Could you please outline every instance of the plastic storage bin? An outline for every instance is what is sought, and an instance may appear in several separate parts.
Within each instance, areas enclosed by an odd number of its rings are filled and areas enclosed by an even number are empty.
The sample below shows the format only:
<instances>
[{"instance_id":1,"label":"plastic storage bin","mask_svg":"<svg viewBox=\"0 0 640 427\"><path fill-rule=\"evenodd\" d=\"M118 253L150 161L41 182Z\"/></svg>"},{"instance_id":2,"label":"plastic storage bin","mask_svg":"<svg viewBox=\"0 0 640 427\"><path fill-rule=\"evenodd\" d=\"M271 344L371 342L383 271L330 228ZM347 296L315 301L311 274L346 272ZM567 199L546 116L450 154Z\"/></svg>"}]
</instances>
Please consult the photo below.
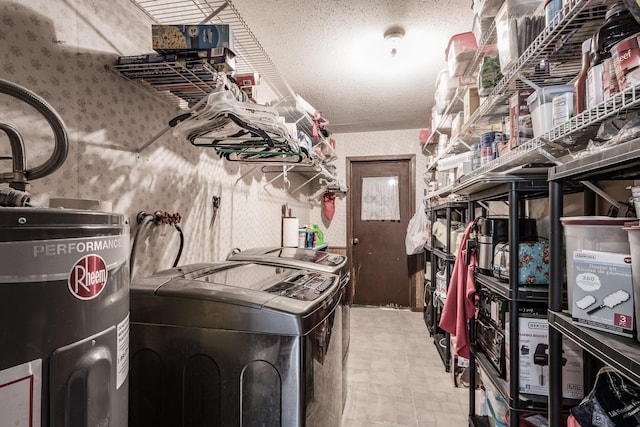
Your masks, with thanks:
<instances>
[{"instance_id":1,"label":"plastic storage bin","mask_svg":"<svg viewBox=\"0 0 640 427\"><path fill-rule=\"evenodd\" d=\"M634 314L636 330L636 337L640 342L640 314L640 227L637 221L632 225L628 225L624 228L628 234L628 238L630 246L632 277L634 301Z\"/></svg>"},{"instance_id":2,"label":"plastic storage bin","mask_svg":"<svg viewBox=\"0 0 640 427\"><path fill-rule=\"evenodd\" d=\"M445 51L445 55L448 65L448 69L450 77L461 76L473 58L478 47L474 32L467 32L455 35L451 38Z\"/></svg>"},{"instance_id":3,"label":"plastic storage bin","mask_svg":"<svg viewBox=\"0 0 640 427\"><path fill-rule=\"evenodd\" d=\"M524 51L529 44L530 41L534 40L538 33L531 24L536 20L534 13L541 5L540 0L506 0L498 12L495 18L495 25L501 70L504 74ZM542 23L544 26L544 17L540 16Z\"/></svg>"},{"instance_id":4,"label":"plastic storage bin","mask_svg":"<svg viewBox=\"0 0 640 427\"><path fill-rule=\"evenodd\" d=\"M555 85L546 87L540 87L527 98L527 103L531 116L534 137L542 136L553 128L553 101L554 97L563 95L569 93L573 94L573 85Z\"/></svg>"},{"instance_id":5,"label":"plastic storage bin","mask_svg":"<svg viewBox=\"0 0 640 427\"><path fill-rule=\"evenodd\" d=\"M600 216L593 216L591 217L564 217L560 218L563 225L566 249L567 277L567 291L569 311L571 311L573 300L574 273L573 268L573 255L574 251L584 249L606 252L625 253L629 253L630 249L629 241L627 233L623 227L628 218L615 218Z\"/></svg>"}]
</instances>

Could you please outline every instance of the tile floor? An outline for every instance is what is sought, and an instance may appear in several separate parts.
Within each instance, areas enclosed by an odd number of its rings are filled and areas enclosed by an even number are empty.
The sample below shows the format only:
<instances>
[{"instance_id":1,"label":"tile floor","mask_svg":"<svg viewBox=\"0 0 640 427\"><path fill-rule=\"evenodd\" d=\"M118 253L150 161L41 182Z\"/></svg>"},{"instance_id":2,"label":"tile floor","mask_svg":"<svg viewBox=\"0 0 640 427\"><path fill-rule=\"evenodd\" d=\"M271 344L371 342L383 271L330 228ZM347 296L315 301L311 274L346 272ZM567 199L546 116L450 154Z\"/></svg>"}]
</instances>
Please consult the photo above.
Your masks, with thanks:
<instances>
[{"instance_id":1,"label":"tile floor","mask_svg":"<svg viewBox=\"0 0 640 427\"><path fill-rule=\"evenodd\" d=\"M348 364L348 396L342 419L343 427L397 426L428 427L463 427L468 425L468 389L454 387L451 375L447 373L428 332L421 313L387 308L353 307L351 311L351 340Z\"/></svg>"}]
</instances>

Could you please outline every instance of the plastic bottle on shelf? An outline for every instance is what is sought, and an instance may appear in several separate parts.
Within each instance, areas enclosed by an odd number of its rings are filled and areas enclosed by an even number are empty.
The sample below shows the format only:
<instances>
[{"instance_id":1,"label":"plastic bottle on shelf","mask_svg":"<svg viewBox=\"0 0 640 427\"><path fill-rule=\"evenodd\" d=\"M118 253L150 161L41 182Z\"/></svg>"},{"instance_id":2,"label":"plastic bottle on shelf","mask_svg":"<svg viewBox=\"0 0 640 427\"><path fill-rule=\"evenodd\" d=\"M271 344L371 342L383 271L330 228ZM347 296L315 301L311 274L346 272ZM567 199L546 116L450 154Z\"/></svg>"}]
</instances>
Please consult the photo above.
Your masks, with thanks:
<instances>
[{"instance_id":1,"label":"plastic bottle on shelf","mask_svg":"<svg viewBox=\"0 0 640 427\"><path fill-rule=\"evenodd\" d=\"M498 159L499 155L499 147L502 142L502 135L500 132L496 132L495 135L494 139L492 142L492 160Z\"/></svg>"},{"instance_id":2,"label":"plastic bottle on shelf","mask_svg":"<svg viewBox=\"0 0 640 427\"><path fill-rule=\"evenodd\" d=\"M587 76L590 65L589 57L591 48L592 39L590 38L582 42L582 66L574 84L573 96L574 106L574 114L576 115L587 109L587 87L586 89Z\"/></svg>"},{"instance_id":3,"label":"plastic bottle on shelf","mask_svg":"<svg viewBox=\"0 0 640 427\"><path fill-rule=\"evenodd\" d=\"M611 58L611 48L620 41L640 31L640 26L622 0L617 0L609 4L605 17L605 23L593 34L590 56L591 67L588 73L587 82L588 92L587 107L591 108L603 101L605 97L605 92L611 97L617 90L617 82Z\"/></svg>"},{"instance_id":4,"label":"plastic bottle on shelf","mask_svg":"<svg viewBox=\"0 0 640 427\"><path fill-rule=\"evenodd\" d=\"M481 144L477 143L479 144L473 144L471 147L471 170L473 170L478 169L481 165Z\"/></svg>"},{"instance_id":5,"label":"plastic bottle on shelf","mask_svg":"<svg viewBox=\"0 0 640 427\"><path fill-rule=\"evenodd\" d=\"M493 152L492 145L495 138L496 132L490 131L491 132L486 132L481 135L481 149L480 153L481 163L480 161L481 166L484 166L490 162L493 158Z\"/></svg>"}]
</instances>

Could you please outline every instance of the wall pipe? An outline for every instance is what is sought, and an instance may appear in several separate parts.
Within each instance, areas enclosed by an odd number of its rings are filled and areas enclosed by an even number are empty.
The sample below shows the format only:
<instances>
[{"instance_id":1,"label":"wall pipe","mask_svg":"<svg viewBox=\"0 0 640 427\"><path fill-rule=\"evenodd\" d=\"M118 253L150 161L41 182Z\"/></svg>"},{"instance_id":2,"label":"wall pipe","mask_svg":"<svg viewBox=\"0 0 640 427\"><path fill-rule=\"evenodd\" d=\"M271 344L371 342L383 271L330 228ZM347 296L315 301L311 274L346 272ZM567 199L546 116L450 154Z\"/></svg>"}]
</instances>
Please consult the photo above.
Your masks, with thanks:
<instances>
[{"instance_id":1,"label":"wall pipe","mask_svg":"<svg viewBox=\"0 0 640 427\"><path fill-rule=\"evenodd\" d=\"M138 213L137 218L137 222L139 225L134 236L131 251L129 263L130 273L130 279L133 279L135 266L135 262L138 242L143 230L153 221L157 219L157 214L148 214L143 211Z\"/></svg>"},{"instance_id":2,"label":"wall pipe","mask_svg":"<svg viewBox=\"0 0 640 427\"><path fill-rule=\"evenodd\" d=\"M22 136L16 128L12 124L6 123L0 123L0 130L4 131L8 136L12 155L13 172L0 174L0 178L1 182L22 183L26 186L26 175L27 165L25 148ZM19 190L25 190L25 188L19 188Z\"/></svg>"},{"instance_id":3,"label":"wall pipe","mask_svg":"<svg viewBox=\"0 0 640 427\"><path fill-rule=\"evenodd\" d=\"M178 265L182 252L184 245L184 234L181 228L178 224L174 224L175 229L178 231L180 239L180 243L178 252L175 260L172 267L176 267Z\"/></svg>"}]
</instances>

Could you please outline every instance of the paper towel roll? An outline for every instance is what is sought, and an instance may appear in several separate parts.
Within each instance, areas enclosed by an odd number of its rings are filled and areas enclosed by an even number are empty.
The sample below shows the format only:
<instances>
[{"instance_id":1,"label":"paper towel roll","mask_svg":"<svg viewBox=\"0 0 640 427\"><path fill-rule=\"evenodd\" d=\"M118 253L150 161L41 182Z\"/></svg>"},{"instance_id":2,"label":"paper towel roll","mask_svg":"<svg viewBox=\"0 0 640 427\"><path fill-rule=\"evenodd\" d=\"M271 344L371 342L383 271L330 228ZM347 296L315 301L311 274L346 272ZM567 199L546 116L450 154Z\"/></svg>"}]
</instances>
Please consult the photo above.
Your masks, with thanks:
<instances>
[{"instance_id":1,"label":"paper towel roll","mask_svg":"<svg viewBox=\"0 0 640 427\"><path fill-rule=\"evenodd\" d=\"M298 247L298 229L299 225L298 218L294 217L284 217L282 224L282 245L285 247Z\"/></svg>"}]
</instances>

